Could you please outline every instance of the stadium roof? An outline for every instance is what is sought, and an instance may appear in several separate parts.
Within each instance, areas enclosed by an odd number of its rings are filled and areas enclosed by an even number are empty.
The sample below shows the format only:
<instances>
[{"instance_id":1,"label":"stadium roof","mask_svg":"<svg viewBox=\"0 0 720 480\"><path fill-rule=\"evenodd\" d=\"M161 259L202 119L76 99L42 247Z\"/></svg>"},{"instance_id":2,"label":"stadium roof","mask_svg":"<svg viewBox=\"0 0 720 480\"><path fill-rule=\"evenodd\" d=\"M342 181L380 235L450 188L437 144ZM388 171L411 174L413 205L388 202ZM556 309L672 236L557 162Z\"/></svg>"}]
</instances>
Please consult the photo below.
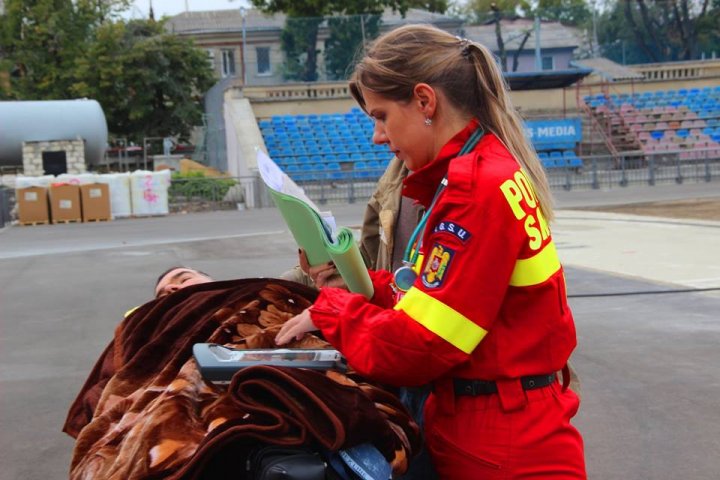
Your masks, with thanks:
<instances>
[{"instance_id":1,"label":"stadium roof","mask_svg":"<svg viewBox=\"0 0 720 480\"><path fill-rule=\"evenodd\" d=\"M539 71L533 72L506 72L504 75L512 91L560 88L563 88L572 85L583 78L593 73L593 69L583 68L576 69Z\"/></svg>"},{"instance_id":2,"label":"stadium roof","mask_svg":"<svg viewBox=\"0 0 720 480\"><path fill-rule=\"evenodd\" d=\"M242 28L242 19L239 8L227 10L201 11L184 12L167 19L166 28L170 32L182 35L188 35L241 32ZM456 29L463 23L459 20L445 15L412 8L407 11L404 18L399 13L387 7L382 15L383 24L388 27L395 27L403 24L416 23L430 23L446 29ZM280 31L284 27L287 16L283 13L265 14L256 9L247 9L245 20L247 32L274 30Z\"/></svg>"},{"instance_id":3,"label":"stadium roof","mask_svg":"<svg viewBox=\"0 0 720 480\"><path fill-rule=\"evenodd\" d=\"M640 80L644 78L644 75L604 57L591 58L573 61L572 63L582 68L591 68L596 74L609 81L632 80Z\"/></svg>"}]
</instances>

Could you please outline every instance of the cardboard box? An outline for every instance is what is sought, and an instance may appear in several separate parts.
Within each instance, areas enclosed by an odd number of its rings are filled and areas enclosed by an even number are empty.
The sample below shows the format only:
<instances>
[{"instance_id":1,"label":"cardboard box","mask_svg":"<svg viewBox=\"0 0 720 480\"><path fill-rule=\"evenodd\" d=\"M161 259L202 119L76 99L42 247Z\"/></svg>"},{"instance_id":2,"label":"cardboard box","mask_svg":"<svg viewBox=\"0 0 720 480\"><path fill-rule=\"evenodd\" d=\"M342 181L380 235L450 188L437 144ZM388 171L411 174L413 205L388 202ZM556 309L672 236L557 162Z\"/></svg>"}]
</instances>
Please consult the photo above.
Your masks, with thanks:
<instances>
[{"instance_id":1,"label":"cardboard box","mask_svg":"<svg viewBox=\"0 0 720 480\"><path fill-rule=\"evenodd\" d=\"M59 185L51 185L49 191L51 215L52 223L69 222L81 222L80 188L78 185L64 184Z\"/></svg>"},{"instance_id":2,"label":"cardboard box","mask_svg":"<svg viewBox=\"0 0 720 480\"><path fill-rule=\"evenodd\" d=\"M111 220L111 210L109 188L108 184L100 183L93 183L80 186L82 217L83 222L103 220Z\"/></svg>"},{"instance_id":3,"label":"cardboard box","mask_svg":"<svg viewBox=\"0 0 720 480\"><path fill-rule=\"evenodd\" d=\"M18 219L21 224L33 224L38 223L43 224L47 224L49 220L48 190L44 187L37 187L34 186L16 189L16 202L18 206Z\"/></svg>"}]
</instances>

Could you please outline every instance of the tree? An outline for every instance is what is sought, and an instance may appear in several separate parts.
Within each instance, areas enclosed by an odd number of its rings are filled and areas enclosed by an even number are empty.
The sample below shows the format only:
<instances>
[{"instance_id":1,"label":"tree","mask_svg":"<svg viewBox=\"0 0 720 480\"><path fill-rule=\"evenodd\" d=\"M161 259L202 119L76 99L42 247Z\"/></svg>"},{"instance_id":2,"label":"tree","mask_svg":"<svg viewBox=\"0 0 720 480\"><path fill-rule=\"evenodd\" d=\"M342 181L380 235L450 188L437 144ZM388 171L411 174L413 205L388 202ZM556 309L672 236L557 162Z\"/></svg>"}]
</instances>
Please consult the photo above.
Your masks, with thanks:
<instances>
[{"instance_id":1,"label":"tree","mask_svg":"<svg viewBox=\"0 0 720 480\"><path fill-rule=\"evenodd\" d=\"M5 15L0 16L0 68L10 73L10 88L0 94L7 98L57 99L66 98L73 74L73 64L76 58L82 55L92 38L95 27L115 15L129 4L128 0L5 0Z\"/></svg>"},{"instance_id":2,"label":"tree","mask_svg":"<svg viewBox=\"0 0 720 480\"><path fill-rule=\"evenodd\" d=\"M164 137L170 135L188 135L191 128L200 123L202 114L201 95L212 86L214 79L205 52L195 47L191 41L165 33L161 22L135 20L128 23L120 22L107 22L98 27L95 39L86 54L76 60L76 79L71 88L73 94L97 99L103 107L112 133L140 142L143 136Z\"/></svg>"},{"instance_id":3,"label":"tree","mask_svg":"<svg viewBox=\"0 0 720 480\"><path fill-rule=\"evenodd\" d=\"M705 0L670 0L654 1L640 0L634 1L622 0L613 4L611 9L603 14L598 20L598 38L603 47L604 56L620 62L624 55L626 63L637 63L688 60L698 58L704 50L710 52L720 47L720 40L717 26L720 20L720 2Z\"/></svg>"},{"instance_id":4,"label":"tree","mask_svg":"<svg viewBox=\"0 0 720 480\"><path fill-rule=\"evenodd\" d=\"M569 25L581 27L585 27L589 26L592 20L592 12L587 4L586 0L540 0L537 5L533 13L538 15L543 20L558 21L565 25Z\"/></svg>"},{"instance_id":5,"label":"tree","mask_svg":"<svg viewBox=\"0 0 720 480\"><path fill-rule=\"evenodd\" d=\"M358 59L360 50L365 43L378 36L380 29L381 16L376 14L363 14L351 16L333 17L328 19L328 26L330 33L329 38L326 40L324 54L326 61L326 70L328 78L336 80L348 78L349 73L353 68Z\"/></svg>"},{"instance_id":6,"label":"tree","mask_svg":"<svg viewBox=\"0 0 720 480\"><path fill-rule=\"evenodd\" d=\"M265 13L284 13L289 17L282 34L282 43L286 58L285 75L288 79L304 81L313 81L317 79L317 40L319 27L327 16L338 15L379 14L387 7L393 8L403 14L411 7L423 8L435 12L443 12L447 7L447 0L251 0L254 6Z\"/></svg>"},{"instance_id":7,"label":"tree","mask_svg":"<svg viewBox=\"0 0 720 480\"><path fill-rule=\"evenodd\" d=\"M585 0L542 0L532 3L526 0L519 1L509 0L471 0L460 10L461 16L465 17L469 22L483 25L494 24L496 40L498 50L499 62L503 71L507 71L507 53L505 43L519 38L516 34L510 38L506 38L502 31L502 19L531 18L537 17L543 20L558 21L562 23L577 26L586 26L590 23L592 16L591 12ZM519 63L519 56L526 43L534 33L531 28L522 32L518 48L514 50L512 71L516 71Z\"/></svg>"}]
</instances>

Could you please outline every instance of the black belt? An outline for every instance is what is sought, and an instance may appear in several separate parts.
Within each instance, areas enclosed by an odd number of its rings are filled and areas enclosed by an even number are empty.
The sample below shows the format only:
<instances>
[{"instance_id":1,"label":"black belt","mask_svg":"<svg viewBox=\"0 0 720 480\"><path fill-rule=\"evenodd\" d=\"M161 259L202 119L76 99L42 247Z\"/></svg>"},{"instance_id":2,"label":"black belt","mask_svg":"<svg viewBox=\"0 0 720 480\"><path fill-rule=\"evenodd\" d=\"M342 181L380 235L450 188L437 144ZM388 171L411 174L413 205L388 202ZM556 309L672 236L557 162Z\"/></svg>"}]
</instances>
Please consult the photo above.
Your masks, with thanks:
<instances>
[{"instance_id":1,"label":"black belt","mask_svg":"<svg viewBox=\"0 0 720 480\"><path fill-rule=\"evenodd\" d=\"M489 395L498 393L497 383L493 381L480 380L453 378L454 392L455 396L468 396ZM556 381L556 373L549 374L521 377L520 380L523 390L530 390L545 387L550 385Z\"/></svg>"}]
</instances>

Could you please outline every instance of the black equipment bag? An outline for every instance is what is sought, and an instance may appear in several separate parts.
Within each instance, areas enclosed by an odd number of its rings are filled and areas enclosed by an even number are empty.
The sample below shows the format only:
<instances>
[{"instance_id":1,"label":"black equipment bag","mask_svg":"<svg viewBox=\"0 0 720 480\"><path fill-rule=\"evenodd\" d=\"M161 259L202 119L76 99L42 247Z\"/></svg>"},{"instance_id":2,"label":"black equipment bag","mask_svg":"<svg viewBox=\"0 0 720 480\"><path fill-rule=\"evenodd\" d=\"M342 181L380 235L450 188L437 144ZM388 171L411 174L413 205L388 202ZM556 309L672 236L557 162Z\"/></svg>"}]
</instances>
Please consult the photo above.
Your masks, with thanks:
<instances>
[{"instance_id":1,"label":"black equipment bag","mask_svg":"<svg viewBox=\"0 0 720 480\"><path fill-rule=\"evenodd\" d=\"M247 465L249 472L248 478L255 480L326 480L326 464L320 455L304 448L276 446L264 446L253 452L248 459Z\"/></svg>"}]
</instances>

